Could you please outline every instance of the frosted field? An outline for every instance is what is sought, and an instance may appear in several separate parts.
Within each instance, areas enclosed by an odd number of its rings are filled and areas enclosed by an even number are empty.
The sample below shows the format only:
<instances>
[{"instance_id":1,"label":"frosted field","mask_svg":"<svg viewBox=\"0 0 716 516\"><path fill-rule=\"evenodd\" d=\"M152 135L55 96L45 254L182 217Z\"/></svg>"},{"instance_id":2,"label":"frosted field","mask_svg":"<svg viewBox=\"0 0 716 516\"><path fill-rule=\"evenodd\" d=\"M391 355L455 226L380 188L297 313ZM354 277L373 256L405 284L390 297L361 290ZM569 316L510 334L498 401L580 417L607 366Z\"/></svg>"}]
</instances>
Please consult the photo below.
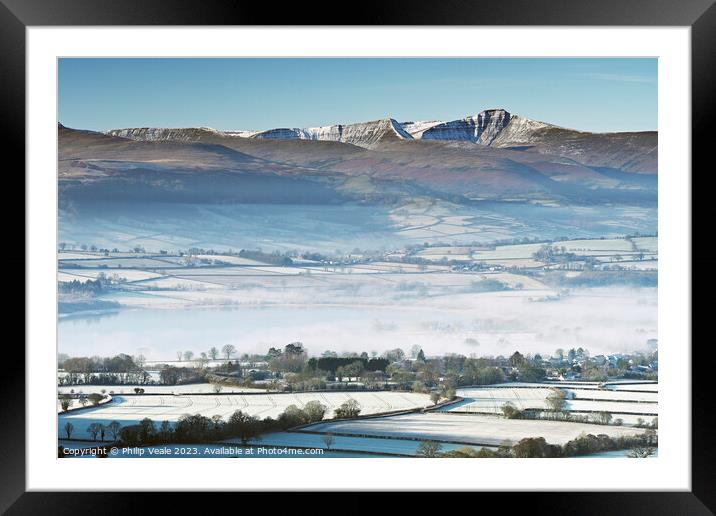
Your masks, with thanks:
<instances>
[{"instance_id":1,"label":"frosted field","mask_svg":"<svg viewBox=\"0 0 716 516\"><path fill-rule=\"evenodd\" d=\"M415 456L420 442L413 440L360 437L334 436L335 442L331 445L332 449L346 451L382 453ZM324 448L323 435L300 432L277 432L264 435L257 441L251 441L250 444L259 445L294 446L316 448ZM440 451L448 451L464 447L464 445L445 443ZM237 441L230 439L224 442L230 443ZM483 448L478 445L475 449Z\"/></svg>"},{"instance_id":2,"label":"frosted field","mask_svg":"<svg viewBox=\"0 0 716 516\"><path fill-rule=\"evenodd\" d=\"M606 251L625 252L634 251L633 247L629 241L625 239L589 239L587 240L575 240L560 242L556 242L555 245L566 248L566 250L570 252L583 251Z\"/></svg>"},{"instance_id":3,"label":"frosted field","mask_svg":"<svg viewBox=\"0 0 716 516\"><path fill-rule=\"evenodd\" d=\"M488 415L454 414L433 412L422 414L413 414L361 420L318 423L305 429L325 433L341 433L365 436L399 436L440 441L462 442L479 445L498 445L506 439L514 443L523 438L532 437L544 437L550 444L562 444L579 436L582 432L594 434L606 434L614 437L641 433L644 430L638 428L536 420L507 419Z\"/></svg>"},{"instance_id":4,"label":"frosted field","mask_svg":"<svg viewBox=\"0 0 716 516\"><path fill-rule=\"evenodd\" d=\"M638 237L632 239L639 250L647 252L656 253L658 252L658 237Z\"/></svg>"},{"instance_id":5,"label":"frosted field","mask_svg":"<svg viewBox=\"0 0 716 516\"><path fill-rule=\"evenodd\" d=\"M63 267L59 271L58 281L70 281L74 280L83 281L90 279L94 280L101 274L111 277L115 275L129 282L139 281L144 280L161 277L159 273L138 269L122 269L112 270L97 268L67 268Z\"/></svg>"},{"instance_id":6,"label":"frosted field","mask_svg":"<svg viewBox=\"0 0 716 516\"><path fill-rule=\"evenodd\" d=\"M540 249L544 244L523 244L498 246L493 250L482 250L473 252L471 257L475 260L485 260L524 259L532 258L532 255Z\"/></svg>"},{"instance_id":7,"label":"frosted field","mask_svg":"<svg viewBox=\"0 0 716 516\"><path fill-rule=\"evenodd\" d=\"M58 387L59 394L69 394L70 392L87 394L92 393L98 393L104 390L108 393L112 392L115 394L134 394L134 388L140 388L144 389L146 394L167 394L214 393L213 385L208 383L202 383L198 384L173 385L82 385L62 386ZM244 387L232 386L222 384L222 393L261 393L266 392L263 390Z\"/></svg>"},{"instance_id":8,"label":"frosted field","mask_svg":"<svg viewBox=\"0 0 716 516\"><path fill-rule=\"evenodd\" d=\"M551 393L550 388L536 388L514 389L505 388L493 389L488 388L478 389L458 389L457 394L465 400L445 407L440 411L453 412L469 412L502 414L502 408L505 403L512 403L518 410L535 409L547 409L546 397Z\"/></svg>"},{"instance_id":9,"label":"frosted field","mask_svg":"<svg viewBox=\"0 0 716 516\"><path fill-rule=\"evenodd\" d=\"M58 436L63 437L62 427L66 421L71 421L74 426L73 437L87 437L86 427L93 422L100 422L106 424L113 420L119 421L123 426L135 424L147 417L159 423L165 420L175 423L183 414L200 414L207 417L221 414L225 419L237 410L261 418L269 417L276 418L290 405L301 407L310 401L317 400L328 407L326 417L332 417L333 410L347 400L354 399L361 405L361 414L369 414L423 407L431 405L428 395L411 393L387 392L319 392L315 393L242 395L172 395L114 396L114 401L104 406L73 413L58 414Z\"/></svg>"},{"instance_id":10,"label":"frosted field","mask_svg":"<svg viewBox=\"0 0 716 516\"><path fill-rule=\"evenodd\" d=\"M608 412L614 414L622 414L635 413L653 417L654 415L658 414L658 405L655 403L633 403L609 401L590 401L578 400L567 400L565 403L565 409L569 411L578 412L582 411L587 412Z\"/></svg>"},{"instance_id":11,"label":"frosted field","mask_svg":"<svg viewBox=\"0 0 716 516\"><path fill-rule=\"evenodd\" d=\"M103 255L98 253L87 253L79 251L74 251L70 252L64 251L58 251L58 259L63 260L71 260L94 259L98 259L103 257Z\"/></svg>"},{"instance_id":12,"label":"frosted field","mask_svg":"<svg viewBox=\"0 0 716 516\"><path fill-rule=\"evenodd\" d=\"M658 392L658 383L632 383L625 382L621 383L613 383L605 384L605 389L616 390L632 390L637 391Z\"/></svg>"},{"instance_id":13,"label":"frosted field","mask_svg":"<svg viewBox=\"0 0 716 516\"><path fill-rule=\"evenodd\" d=\"M612 263L614 256L619 255L622 259L619 263L624 266L647 270L656 268L658 262L650 259L656 256L656 236L647 238L633 239L634 243L624 238L614 239L589 239L557 241L550 245L564 247L566 251L581 256L589 256ZM529 267L541 267L545 264L534 259L533 254L543 247L546 243L532 243L528 244L499 245L492 249L484 249L460 246L448 247L432 247L419 251L415 256L433 261L438 261L443 259L468 260L474 260L496 265ZM636 259L639 253L643 253L646 261Z\"/></svg>"},{"instance_id":14,"label":"frosted field","mask_svg":"<svg viewBox=\"0 0 716 516\"><path fill-rule=\"evenodd\" d=\"M580 389L569 388L565 390L577 399L581 398L617 401L627 401L650 402L656 403L658 400L658 393L652 391L632 392L621 390L602 390Z\"/></svg>"},{"instance_id":15,"label":"frosted field","mask_svg":"<svg viewBox=\"0 0 716 516\"><path fill-rule=\"evenodd\" d=\"M630 425L636 424L639 417L648 422L658 415L657 392L632 392L598 389L598 383L591 383L588 388L585 384L559 384L558 387L577 399L567 399L564 404L564 409L575 414L586 415L604 411L611 413L614 419L622 419L623 424ZM510 402L519 410L532 409L548 409L546 398L551 392L548 384L532 383L521 383L513 386L521 385L528 388L465 388L457 390L457 395L463 398L463 401L444 407L439 411L453 413L484 413L501 415L503 404Z\"/></svg>"},{"instance_id":16,"label":"frosted field","mask_svg":"<svg viewBox=\"0 0 716 516\"><path fill-rule=\"evenodd\" d=\"M61 266L71 268L75 267L102 268L106 273L115 272L120 269L129 268L159 268L178 267L181 263L181 258L156 258L140 256L136 257L118 258L86 259L80 261L64 260L60 254Z\"/></svg>"},{"instance_id":17,"label":"frosted field","mask_svg":"<svg viewBox=\"0 0 716 516\"><path fill-rule=\"evenodd\" d=\"M227 255L197 255L197 258L203 260L210 260L219 263L223 263L235 265L266 265L261 262L254 260L237 256Z\"/></svg>"}]
</instances>

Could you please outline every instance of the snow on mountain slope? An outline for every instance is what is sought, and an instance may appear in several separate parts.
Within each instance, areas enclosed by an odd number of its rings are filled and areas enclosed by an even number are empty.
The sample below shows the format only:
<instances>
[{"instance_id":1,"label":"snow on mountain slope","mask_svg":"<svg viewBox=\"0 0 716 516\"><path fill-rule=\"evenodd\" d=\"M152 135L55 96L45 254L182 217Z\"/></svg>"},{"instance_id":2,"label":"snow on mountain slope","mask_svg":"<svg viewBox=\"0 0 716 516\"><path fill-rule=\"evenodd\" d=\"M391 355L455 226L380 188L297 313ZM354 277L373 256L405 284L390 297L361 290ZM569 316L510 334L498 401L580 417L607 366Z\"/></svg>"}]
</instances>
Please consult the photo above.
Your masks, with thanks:
<instances>
[{"instance_id":1,"label":"snow on mountain slope","mask_svg":"<svg viewBox=\"0 0 716 516\"><path fill-rule=\"evenodd\" d=\"M469 141L477 144L489 145L505 126L509 125L511 116L505 109L493 109L483 111L476 115L467 117L463 119L440 123L431 126L414 136L427 140Z\"/></svg>"},{"instance_id":2,"label":"snow on mountain slope","mask_svg":"<svg viewBox=\"0 0 716 516\"><path fill-rule=\"evenodd\" d=\"M252 138L269 139L311 139L309 134L305 130L298 128L278 128L274 129L259 132L251 136Z\"/></svg>"},{"instance_id":3,"label":"snow on mountain slope","mask_svg":"<svg viewBox=\"0 0 716 516\"><path fill-rule=\"evenodd\" d=\"M440 124L445 123L442 121L412 121L408 122L402 122L401 125L405 131L412 135L414 138L419 139L424 131L433 127Z\"/></svg>"},{"instance_id":4,"label":"snow on mountain slope","mask_svg":"<svg viewBox=\"0 0 716 516\"><path fill-rule=\"evenodd\" d=\"M382 119L380 120L354 124L326 126L302 129L292 128L273 129L255 134L252 138L293 139L335 141L352 144L361 147L370 148L383 141L414 139L399 123L392 119Z\"/></svg>"},{"instance_id":5,"label":"snow on mountain slope","mask_svg":"<svg viewBox=\"0 0 716 516\"><path fill-rule=\"evenodd\" d=\"M207 127L189 128L156 128L144 127L142 128L129 128L108 130L104 134L117 137L140 141L152 141L195 142L199 142L205 139L219 136L241 138L247 138L257 133L257 131L247 131L243 130L229 131L219 131L215 129Z\"/></svg>"},{"instance_id":6,"label":"snow on mountain slope","mask_svg":"<svg viewBox=\"0 0 716 516\"><path fill-rule=\"evenodd\" d=\"M151 141L165 141L221 144L234 147L259 140L284 141L299 140L344 143L367 149L375 149L383 144L408 140L424 140L479 147L508 148L567 158L586 165L639 173L656 174L658 167L658 135L656 131L613 133L594 133L569 129L512 114L504 109L489 109L459 120L445 121L415 121L400 123L390 118L361 123L332 125L304 128L275 128L262 131L237 131L223 132L208 128L162 129L153 128L115 129L105 134L136 140ZM315 163L327 161L319 157Z\"/></svg>"}]
</instances>

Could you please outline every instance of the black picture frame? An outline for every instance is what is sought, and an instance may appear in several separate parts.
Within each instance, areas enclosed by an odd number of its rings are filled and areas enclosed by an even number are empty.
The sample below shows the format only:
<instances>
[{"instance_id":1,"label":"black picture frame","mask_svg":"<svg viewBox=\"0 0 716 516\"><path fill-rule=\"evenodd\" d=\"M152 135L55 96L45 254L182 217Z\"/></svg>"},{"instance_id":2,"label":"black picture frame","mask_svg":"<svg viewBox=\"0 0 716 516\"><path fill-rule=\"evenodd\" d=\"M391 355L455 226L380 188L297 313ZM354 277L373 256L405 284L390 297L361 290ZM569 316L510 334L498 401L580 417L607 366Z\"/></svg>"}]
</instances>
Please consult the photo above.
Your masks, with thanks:
<instances>
[{"instance_id":1,"label":"black picture frame","mask_svg":"<svg viewBox=\"0 0 716 516\"><path fill-rule=\"evenodd\" d=\"M716 0L503 0L494 2L457 0L429 1L421 0L365 1L340 11L336 2L288 3L176 0L0 0L0 86L2 135L6 156L15 157L15 175L5 181L15 181L14 191L24 190L24 181L17 172L25 164L25 29L30 26L147 25L424 25L674 26L691 26L692 58L692 156L700 187L692 190L692 238L707 230L710 189L706 187L707 165L714 136L713 123L716 112ZM590 492L549 494L525 493L509 495L511 509L556 514L714 514L716 510L716 456L714 449L715 421L713 391L707 386L712 360L692 360L692 490L688 492ZM101 514L126 513L144 506L145 498L114 493L53 493L25 492L25 400L25 355L0 378L5 395L0 428L0 510L9 514L78 514L92 511ZM713 274L704 274L692 288L692 317L694 330L702 326L710 306L699 302L695 294L711 292ZM713 270L715 260L704 245L700 250L692 250L692 270ZM686 353L690 344L692 357L709 355L710 338L697 339L694 332L693 343L682 343ZM172 503L184 503L185 497L174 495ZM242 497L242 505L249 508L251 501ZM559 490L559 479L555 477L555 489ZM19 257L9 259L19 266Z\"/></svg>"}]
</instances>

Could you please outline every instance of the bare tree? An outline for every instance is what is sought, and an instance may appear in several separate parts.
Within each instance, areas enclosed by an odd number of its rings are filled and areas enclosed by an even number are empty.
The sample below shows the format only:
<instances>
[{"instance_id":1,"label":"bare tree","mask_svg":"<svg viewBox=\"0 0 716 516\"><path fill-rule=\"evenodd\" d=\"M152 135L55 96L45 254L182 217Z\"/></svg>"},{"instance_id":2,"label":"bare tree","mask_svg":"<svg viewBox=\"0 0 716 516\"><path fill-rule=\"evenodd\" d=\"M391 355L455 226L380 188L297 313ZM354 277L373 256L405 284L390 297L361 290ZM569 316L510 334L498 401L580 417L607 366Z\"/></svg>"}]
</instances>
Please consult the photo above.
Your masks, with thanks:
<instances>
[{"instance_id":1,"label":"bare tree","mask_svg":"<svg viewBox=\"0 0 716 516\"><path fill-rule=\"evenodd\" d=\"M87 432L91 435L93 440L95 441L97 440L97 436L100 432L100 424L95 422L90 424L87 428Z\"/></svg>"},{"instance_id":2,"label":"bare tree","mask_svg":"<svg viewBox=\"0 0 716 516\"><path fill-rule=\"evenodd\" d=\"M111 435L114 441L115 440L116 441L118 437L120 429L121 429L121 425L118 421L114 420L107 425L107 428Z\"/></svg>"},{"instance_id":3,"label":"bare tree","mask_svg":"<svg viewBox=\"0 0 716 516\"><path fill-rule=\"evenodd\" d=\"M325 445L326 445L326 449L330 451L331 446L335 443L335 439L334 435L330 433L327 433L322 436L322 440Z\"/></svg>"},{"instance_id":4,"label":"bare tree","mask_svg":"<svg viewBox=\"0 0 716 516\"><path fill-rule=\"evenodd\" d=\"M219 355L219 352L217 348L216 347L212 347L209 351L209 356L212 360L216 360Z\"/></svg>"},{"instance_id":5,"label":"bare tree","mask_svg":"<svg viewBox=\"0 0 716 516\"><path fill-rule=\"evenodd\" d=\"M63 394L64 395L60 395L59 400L60 398L61 407L63 411L67 411L71 405L71 397Z\"/></svg>"},{"instance_id":6,"label":"bare tree","mask_svg":"<svg viewBox=\"0 0 716 516\"><path fill-rule=\"evenodd\" d=\"M232 355L236 353L236 349L233 345L229 344L223 346L222 351L223 354L225 354L227 359L230 359Z\"/></svg>"},{"instance_id":7,"label":"bare tree","mask_svg":"<svg viewBox=\"0 0 716 516\"><path fill-rule=\"evenodd\" d=\"M183 356L183 352L181 351L177 351L176 354L178 361L181 361Z\"/></svg>"},{"instance_id":8,"label":"bare tree","mask_svg":"<svg viewBox=\"0 0 716 516\"><path fill-rule=\"evenodd\" d=\"M421 441L416 451L416 455L420 457L431 458L437 457L440 455L440 451L442 447L440 443L433 441Z\"/></svg>"},{"instance_id":9,"label":"bare tree","mask_svg":"<svg viewBox=\"0 0 716 516\"><path fill-rule=\"evenodd\" d=\"M183 355L185 360L187 361L191 361L194 355L195 354L191 351L185 351Z\"/></svg>"},{"instance_id":10,"label":"bare tree","mask_svg":"<svg viewBox=\"0 0 716 516\"><path fill-rule=\"evenodd\" d=\"M72 432L74 428L73 424L69 421L65 423L64 427L63 427L68 439L72 438L71 437Z\"/></svg>"}]
</instances>

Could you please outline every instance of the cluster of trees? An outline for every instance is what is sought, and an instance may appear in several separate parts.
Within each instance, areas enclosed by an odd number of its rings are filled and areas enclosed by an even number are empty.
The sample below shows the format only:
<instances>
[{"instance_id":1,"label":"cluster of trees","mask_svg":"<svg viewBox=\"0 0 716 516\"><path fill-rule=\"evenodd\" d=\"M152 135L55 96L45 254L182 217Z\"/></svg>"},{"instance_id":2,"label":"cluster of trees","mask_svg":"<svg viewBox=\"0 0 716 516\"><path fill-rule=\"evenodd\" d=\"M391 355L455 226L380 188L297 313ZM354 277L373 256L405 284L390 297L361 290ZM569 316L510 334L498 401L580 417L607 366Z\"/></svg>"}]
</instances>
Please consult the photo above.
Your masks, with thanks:
<instances>
[{"instance_id":1,"label":"cluster of trees","mask_svg":"<svg viewBox=\"0 0 716 516\"><path fill-rule=\"evenodd\" d=\"M549 264L557 264L575 261L580 258L574 253L568 252L565 246L560 246L548 244L542 246L533 254L533 258L538 261Z\"/></svg>"},{"instance_id":2,"label":"cluster of trees","mask_svg":"<svg viewBox=\"0 0 716 516\"><path fill-rule=\"evenodd\" d=\"M241 250L238 256L245 258L274 265L283 266L289 266L293 265L293 262L289 256L283 255L277 251L269 254L258 250Z\"/></svg>"},{"instance_id":3,"label":"cluster of trees","mask_svg":"<svg viewBox=\"0 0 716 516\"><path fill-rule=\"evenodd\" d=\"M97 296L103 292L103 286L101 280L87 280L85 281L74 280L70 281L58 282L58 292L62 294L69 294L80 295Z\"/></svg>"},{"instance_id":4,"label":"cluster of trees","mask_svg":"<svg viewBox=\"0 0 716 516\"><path fill-rule=\"evenodd\" d=\"M165 366L160 371L160 380L163 385L174 385L191 383L195 383L203 380L203 376L195 369L186 367Z\"/></svg>"},{"instance_id":5,"label":"cluster of trees","mask_svg":"<svg viewBox=\"0 0 716 516\"><path fill-rule=\"evenodd\" d=\"M93 297L101 294L109 287L123 283L127 281L125 277L123 277L116 273L108 274L104 272L100 272L94 280L88 279L83 281L77 280L58 282L58 292L61 294L67 294L78 295L84 297ZM77 266L82 267L79 263Z\"/></svg>"},{"instance_id":6,"label":"cluster of trees","mask_svg":"<svg viewBox=\"0 0 716 516\"><path fill-rule=\"evenodd\" d=\"M102 393L94 393L86 394L80 393L76 396L69 394L62 394L58 396L62 410L66 411L72 406L72 400L76 398L79 404L83 407L89 403L95 406L99 404L106 396L103 391Z\"/></svg>"},{"instance_id":7,"label":"cluster of trees","mask_svg":"<svg viewBox=\"0 0 716 516\"><path fill-rule=\"evenodd\" d=\"M318 358L314 357L307 360L307 366L311 369L325 371L333 374L339 377L344 376L359 376L365 371L372 372L385 370L389 363L388 358L370 358L364 353L365 356L351 357L323 356Z\"/></svg>"},{"instance_id":8,"label":"cluster of trees","mask_svg":"<svg viewBox=\"0 0 716 516\"><path fill-rule=\"evenodd\" d=\"M303 344L299 342L294 342L285 346L283 350L275 348L270 348L267 355L268 361L268 366L271 371L279 373L282 372L297 373L302 371L305 367L308 357L306 350L303 348Z\"/></svg>"},{"instance_id":9,"label":"cluster of trees","mask_svg":"<svg viewBox=\"0 0 716 516\"><path fill-rule=\"evenodd\" d=\"M151 379L143 368L144 360L143 356L134 357L124 354L120 354L112 357L70 357L58 361L58 367L64 370L67 374L58 378L59 384L75 384L80 383L89 384L93 383L110 385L119 384L145 384Z\"/></svg>"}]
</instances>

